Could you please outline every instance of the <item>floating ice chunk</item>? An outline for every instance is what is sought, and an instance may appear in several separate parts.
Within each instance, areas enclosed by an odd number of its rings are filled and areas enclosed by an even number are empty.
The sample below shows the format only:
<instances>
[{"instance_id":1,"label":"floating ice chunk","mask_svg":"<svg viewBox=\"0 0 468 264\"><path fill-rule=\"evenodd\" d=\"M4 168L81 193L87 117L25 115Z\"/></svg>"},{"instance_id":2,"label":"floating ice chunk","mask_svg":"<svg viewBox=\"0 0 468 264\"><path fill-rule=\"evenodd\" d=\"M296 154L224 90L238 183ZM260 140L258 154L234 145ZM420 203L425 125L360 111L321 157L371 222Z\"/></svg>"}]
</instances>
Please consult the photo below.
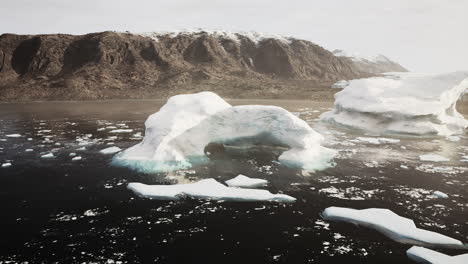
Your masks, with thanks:
<instances>
[{"instance_id":1,"label":"floating ice chunk","mask_svg":"<svg viewBox=\"0 0 468 264\"><path fill-rule=\"evenodd\" d=\"M225 182L229 187L250 188L254 188L266 186L268 183L268 181L263 179L253 178L248 177L244 175L241 174L236 177L232 179L225 181Z\"/></svg>"},{"instance_id":2,"label":"floating ice chunk","mask_svg":"<svg viewBox=\"0 0 468 264\"><path fill-rule=\"evenodd\" d=\"M447 74L390 73L383 77L352 80L349 86L336 94L334 109L321 115L322 120L350 127L382 134L394 133L422 135L427 134L434 134L446 136L464 133L464 129L468 126L468 122L456 109L456 103L465 88L468 88L468 72L456 72Z\"/></svg>"},{"instance_id":3,"label":"floating ice chunk","mask_svg":"<svg viewBox=\"0 0 468 264\"><path fill-rule=\"evenodd\" d=\"M15 138L21 137L21 135L19 134L9 134L7 135L6 136L6 137Z\"/></svg>"},{"instance_id":4,"label":"floating ice chunk","mask_svg":"<svg viewBox=\"0 0 468 264\"><path fill-rule=\"evenodd\" d=\"M75 149L78 151L82 151L86 150L86 147L82 147Z\"/></svg>"},{"instance_id":5,"label":"floating ice chunk","mask_svg":"<svg viewBox=\"0 0 468 264\"><path fill-rule=\"evenodd\" d=\"M26 149L25 152L33 152L35 150L31 149Z\"/></svg>"},{"instance_id":6,"label":"floating ice chunk","mask_svg":"<svg viewBox=\"0 0 468 264\"><path fill-rule=\"evenodd\" d=\"M13 165L9 162L5 162L7 163L3 163L1 166L2 168L6 168L11 166Z\"/></svg>"},{"instance_id":7,"label":"floating ice chunk","mask_svg":"<svg viewBox=\"0 0 468 264\"><path fill-rule=\"evenodd\" d=\"M27 138L28 141L32 141L34 139L30 138Z\"/></svg>"},{"instance_id":8,"label":"floating ice chunk","mask_svg":"<svg viewBox=\"0 0 468 264\"><path fill-rule=\"evenodd\" d=\"M283 194L273 194L266 190L251 189L247 189L228 187L220 183L213 179L204 179L195 183L170 185L148 185L140 183L129 183L127 187L129 189L139 196L153 199L164 200L178 200L185 197L189 197L199 199L221 200L230 201L266 201L289 202L294 202L296 199L290 196Z\"/></svg>"},{"instance_id":9,"label":"floating ice chunk","mask_svg":"<svg viewBox=\"0 0 468 264\"><path fill-rule=\"evenodd\" d=\"M449 161L451 160L447 158L436 154L427 154L423 155L420 155L419 158L421 161L425 161L442 162Z\"/></svg>"},{"instance_id":10,"label":"floating ice chunk","mask_svg":"<svg viewBox=\"0 0 468 264\"><path fill-rule=\"evenodd\" d=\"M113 154L121 151L121 148L114 146L112 147L111 147L100 150L100 153L105 154Z\"/></svg>"},{"instance_id":11,"label":"floating ice chunk","mask_svg":"<svg viewBox=\"0 0 468 264\"><path fill-rule=\"evenodd\" d=\"M451 256L440 253L436 251L421 247L417 246L413 246L406 252L408 257L412 260L420 263L439 264L464 264L468 263L468 254L464 254L455 256Z\"/></svg>"},{"instance_id":12,"label":"floating ice chunk","mask_svg":"<svg viewBox=\"0 0 468 264\"><path fill-rule=\"evenodd\" d=\"M432 194L435 196L439 198L447 198L450 197L446 194L440 191L436 191Z\"/></svg>"},{"instance_id":13,"label":"floating ice chunk","mask_svg":"<svg viewBox=\"0 0 468 264\"><path fill-rule=\"evenodd\" d=\"M53 153L49 153L42 155L41 158L54 158L55 157Z\"/></svg>"},{"instance_id":14,"label":"floating ice chunk","mask_svg":"<svg viewBox=\"0 0 468 264\"><path fill-rule=\"evenodd\" d=\"M332 88L342 89L346 87L350 84L350 82L345 80L340 80L342 81L339 81L333 84L331 87Z\"/></svg>"},{"instance_id":15,"label":"floating ice chunk","mask_svg":"<svg viewBox=\"0 0 468 264\"><path fill-rule=\"evenodd\" d=\"M73 161L77 161L82 160L82 157L80 156L75 156L77 157L73 157L72 160Z\"/></svg>"},{"instance_id":16,"label":"floating ice chunk","mask_svg":"<svg viewBox=\"0 0 468 264\"><path fill-rule=\"evenodd\" d=\"M73 152L68 154L70 155L68 156L73 157L77 155L77 154Z\"/></svg>"},{"instance_id":17,"label":"floating ice chunk","mask_svg":"<svg viewBox=\"0 0 468 264\"><path fill-rule=\"evenodd\" d=\"M359 141L368 143L373 144L378 144L393 143L397 143L401 141L397 139L383 138L363 137L357 137L356 140Z\"/></svg>"},{"instance_id":18,"label":"floating ice chunk","mask_svg":"<svg viewBox=\"0 0 468 264\"><path fill-rule=\"evenodd\" d=\"M246 105L233 107L215 94L210 92L202 92L195 94L179 95L170 98L166 104L156 113L150 116L145 123L146 131L144 139L138 144L115 156L113 162L117 165L127 166L145 172L158 172L189 168L195 164L202 164L210 161L204 151L206 146L211 143L254 144L281 146L289 148L280 155L279 160L283 165L299 168L311 171L323 169L332 165L330 161L336 152L321 146L322 136L316 132L304 121L282 108L273 106Z\"/></svg>"},{"instance_id":19,"label":"floating ice chunk","mask_svg":"<svg viewBox=\"0 0 468 264\"><path fill-rule=\"evenodd\" d=\"M109 131L109 133L132 133L133 131L133 129L116 129Z\"/></svg>"},{"instance_id":20,"label":"floating ice chunk","mask_svg":"<svg viewBox=\"0 0 468 264\"><path fill-rule=\"evenodd\" d=\"M347 208L335 207L329 207L323 211L322 215L325 220L339 221L348 222L374 229L382 233L391 239L399 243L431 247L459 248L463 249L468 247L458 240L430 231L417 228L413 221L410 219L402 217L387 209L381 209L375 208L359 210Z\"/></svg>"},{"instance_id":21,"label":"floating ice chunk","mask_svg":"<svg viewBox=\"0 0 468 264\"><path fill-rule=\"evenodd\" d=\"M448 140L454 142L460 141L461 138L457 136L449 136L445 138Z\"/></svg>"}]
</instances>

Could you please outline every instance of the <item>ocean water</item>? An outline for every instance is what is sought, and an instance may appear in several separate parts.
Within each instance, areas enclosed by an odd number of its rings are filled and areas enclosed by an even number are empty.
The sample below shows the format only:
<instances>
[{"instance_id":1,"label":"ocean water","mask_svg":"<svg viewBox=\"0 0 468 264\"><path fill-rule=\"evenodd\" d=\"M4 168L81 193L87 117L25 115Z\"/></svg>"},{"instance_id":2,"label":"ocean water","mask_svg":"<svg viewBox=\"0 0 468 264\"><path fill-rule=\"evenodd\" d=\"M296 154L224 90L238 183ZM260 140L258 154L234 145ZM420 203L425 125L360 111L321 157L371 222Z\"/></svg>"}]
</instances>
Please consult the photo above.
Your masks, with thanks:
<instances>
[{"instance_id":1,"label":"ocean water","mask_svg":"<svg viewBox=\"0 0 468 264\"><path fill-rule=\"evenodd\" d=\"M310 174L284 167L275 162L277 154L261 149L237 150L233 147L231 156L194 169L166 174L149 175L110 166L112 155L103 155L98 151L114 145L124 149L139 142L144 134L144 120L165 102L161 100L136 100L130 101L19 103L0 104L0 164L11 163L9 167L0 168L0 263L253 263L412 263L404 253L410 246L397 243L373 230L344 223L327 222L321 219L320 212L331 205L360 209L374 207L390 209L402 216L413 219L418 227L441 233L468 242L468 159L468 134L455 138L429 137L425 138L393 137L400 142L374 144L366 138L375 137L358 131L343 130L320 122L316 117L333 106L331 102L275 100L230 100L231 104L269 104L282 106L305 120L326 137L325 146L339 150L335 166L324 171ZM239 173L269 180L268 190L287 194L297 198L297 202L290 204L263 202L225 202L201 200L157 201L138 198L126 189L127 182L141 182L149 184L169 184L195 181L203 178L230 179ZM450 160L445 162L421 161L419 156L428 153L440 155ZM459 110L468 118L468 99L460 103ZM436 190L450 195L448 199L435 198L432 194ZM456 250L439 250L448 254L462 254L467 252ZM53 152L54 158L40 157ZM74 156L82 159L73 161Z\"/></svg>"}]
</instances>

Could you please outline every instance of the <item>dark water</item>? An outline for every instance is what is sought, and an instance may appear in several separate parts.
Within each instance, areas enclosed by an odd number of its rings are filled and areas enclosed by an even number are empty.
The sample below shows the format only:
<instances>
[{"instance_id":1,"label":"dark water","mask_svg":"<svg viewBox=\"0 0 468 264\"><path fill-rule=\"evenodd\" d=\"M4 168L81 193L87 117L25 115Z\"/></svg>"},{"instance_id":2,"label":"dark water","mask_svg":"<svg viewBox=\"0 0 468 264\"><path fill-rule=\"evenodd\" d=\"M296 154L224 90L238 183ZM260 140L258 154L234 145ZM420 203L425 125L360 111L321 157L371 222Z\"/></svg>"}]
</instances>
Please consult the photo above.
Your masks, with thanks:
<instances>
[{"instance_id":1,"label":"dark water","mask_svg":"<svg viewBox=\"0 0 468 264\"><path fill-rule=\"evenodd\" d=\"M164 175L142 175L126 169L109 166L111 155L100 154L99 150L114 145L123 149L139 142L144 131L143 121L160 107L163 101L151 100L130 101L0 104L0 163L13 163L10 167L0 168L0 263L279 263L412 263L404 253L410 246L396 243L370 229L356 227L345 223L327 223L320 218L320 211L330 206L361 208L377 207L390 209L402 216L414 219L417 226L468 242L468 163L462 157L468 155L468 138L466 134L457 141L440 138L401 138L399 143L372 144L356 140L357 137L370 137L351 131L342 131L316 121L317 116L331 107L331 103L322 103L302 101L260 101L234 100L232 104L273 104L281 106L299 115L325 136L327 146L340 150L335 167L309 175L283 167L272 161L272 157L253 150L248 154L214 162L208 166ZM224 181L239 173L270 180L268 188L271 192L282 192L297 198L297 202L290 204L261 202L251 203L187 200L174 202L143 200L126 190L126 182L163 183L183 182L210 177ZM419 154L434 153L449 158L449 162L425 162L419 160ZM438 199L430 195L436 190L448 193L450 199ZM132 129L131 133L110 133L116 129ZM466 116L468 108L465 102L459 108ZM39 156L53 152L54 158L44 159ZM467 252L440 250L448 254L461 254ZM71 153L76 153L82 160L72 161ZM16 133L22 136L15 138L5 136Z\"/></svg>"}]
</instances>

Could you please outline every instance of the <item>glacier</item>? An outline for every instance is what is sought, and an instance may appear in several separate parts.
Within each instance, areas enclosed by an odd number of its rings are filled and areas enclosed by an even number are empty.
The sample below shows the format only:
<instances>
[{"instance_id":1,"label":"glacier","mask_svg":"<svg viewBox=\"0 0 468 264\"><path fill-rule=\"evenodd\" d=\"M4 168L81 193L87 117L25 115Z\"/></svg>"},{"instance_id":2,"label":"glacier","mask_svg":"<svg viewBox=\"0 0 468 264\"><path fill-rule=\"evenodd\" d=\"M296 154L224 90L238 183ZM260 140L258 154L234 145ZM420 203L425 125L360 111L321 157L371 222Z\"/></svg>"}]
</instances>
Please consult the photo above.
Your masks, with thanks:
<instances>
[{"instance_id":1,"label":"glacier","mask_svg":"<svg viewBox=\"0 0 468 264\"><path fill-rule=\"evenodd\" d=\"M414 246L407 250L407 255L410 259L415 261L419 263L440 264L464 264L468 263L468 254L464 254L455 256L450 256L436 251L421 247Z\"/></svg>"},{"instance_id":2,"label":"glacier","mask_svg":"<svg viewBox=\"0 0 468 264\"><path fill-rule=\"evenodd\" d=\"M347 222L366 227L377 230L391 239L399 243L429 247L438 247L460 249L468 249L468 246L460 241L450 237L434 232L417 228L413 220L400 216L388 209L372 208L359 210L355 209L338 207L328 207L322 213L323 219L332 221Z\"/></svg>"},{"instance_id":3,"label":"glacier","mask_svg":"<svg viewBox=\"0 0 468 264\"><path fill-rule=\"evenodd\" d=\"M446 136L464 133L464 129L468 127L468 122L456 109L456 103L468 85L468 72L455 72L444 74L405 73L386 73L384 76L352 80L348 86L336 94L334 106L332 110L321 115L321 120L347 127L379 134L439 135Z\"/></svg>"},{"instance_id":4,"label":"glacier","mask_svg":"<svg viewBox=\"0 0 468 264\"><path fill-rule=\"evenodd\" d=\"M296 198L283 194L273 194L266 190L252 189L245 189L233 187L228 187L211 178L209 179L204 179L194 183L167 185L148 185L141 183L129 183L126 187L140 197L161 200L178 200L189 197L189 198L215 200L232 201L265 201L288 202L294 202Z\"/></svg>"},{"instance_id":5,"label":"glacier","mask_svg":"<svg viewBox=\"0 0 468 264\"><path fill-rule=\"evenodd\" d=\"M205 153L205 147L211 144L257 144L286 147L286 151L281 154L278 159L283 165L310 171L322 170L333 165L331 160L336 155L336 151L321 146L323 137L315 131L304 121L281 107L253 105L231 106L215 93L209 92L202 92L194 94L173 95L159 111L148 118L145 123L145 136L140 143L114 156L113 165L128 167L142 172L151 173L164 172L190 168L195 165L208 163L211 159Z\"/></svg>"}]
</instances>

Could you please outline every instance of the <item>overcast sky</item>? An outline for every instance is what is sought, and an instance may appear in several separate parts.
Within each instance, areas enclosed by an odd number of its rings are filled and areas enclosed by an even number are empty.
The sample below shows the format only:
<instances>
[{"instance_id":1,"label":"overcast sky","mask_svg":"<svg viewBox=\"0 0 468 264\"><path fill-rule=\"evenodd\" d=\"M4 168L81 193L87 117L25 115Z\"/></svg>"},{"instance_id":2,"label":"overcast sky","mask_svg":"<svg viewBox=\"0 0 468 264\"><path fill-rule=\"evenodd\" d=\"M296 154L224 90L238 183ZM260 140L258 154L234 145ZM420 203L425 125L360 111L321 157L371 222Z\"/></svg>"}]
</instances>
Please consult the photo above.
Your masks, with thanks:
<instances>
[{"instance_id":1,"label":"overcast sky","mask_svg":"<svg viewBox=\"0 0 468 264\"><path fill-rule=\"evenodd\" d=\"M430 72L442 72L468 69L468 0L285 0L278 1L268 0L130 0L0 0L0 33L36 34L41 33L65 33L80 34L107 30L141 32L189 28L222 29L233 31L239 30L281 34L310 40L330 50L338 48L369 55L381 53L387 56L413 71Z\"/></svg>"}]
</instances>

